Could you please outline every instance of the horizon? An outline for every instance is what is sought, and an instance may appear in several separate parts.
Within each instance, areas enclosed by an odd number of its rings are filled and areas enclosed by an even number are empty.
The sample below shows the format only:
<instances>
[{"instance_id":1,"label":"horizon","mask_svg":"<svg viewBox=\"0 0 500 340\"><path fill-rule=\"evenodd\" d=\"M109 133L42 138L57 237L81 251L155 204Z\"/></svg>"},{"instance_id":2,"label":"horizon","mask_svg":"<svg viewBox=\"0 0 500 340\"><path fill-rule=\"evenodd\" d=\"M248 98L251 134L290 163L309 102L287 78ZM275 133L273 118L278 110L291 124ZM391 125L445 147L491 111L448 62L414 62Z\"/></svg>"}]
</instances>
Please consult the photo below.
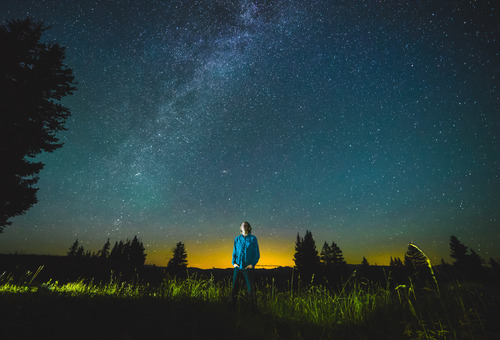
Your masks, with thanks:
<instances>
[{"instance_id":1,"label":"horizon","mask_svg":"<svg viewBox=\"0 0 500 340\"><path fill-rule=\"evenodd\" d=\"M231 269L231 258L232 246L228 254L228 247L226 246L219 250L219 256L202 252L198 252L194 251L195 256L191 256L191 252L188 245L186 245L188 267L203 269ZM289 248L289 253L279 252L276 257L271 255L266 251L261 251L261 259L256 267L294 267L293 257L295 252L295 240ZM367 259L370 265L379 266L388 266L391 258L398 258L403 259L409 244L405 244L401 249L405 250L399 253L376 254L369 255L356 256L356 261L346 257L346 253L341 249L348 265L360 265L364 256ZM150 254L144 243L146 258L145 265L161 267L166 267L168 261L172 256L176 241L168 251ZM417 244L429 258L433 266L441 264L442 260L450 264L454 261L450 256L449 244L446 242L447 252L445 256L437 257L433 252L429 253L426 249L425 245ZM74 241L74 239L66 248L65 252L47 253L28 253L24 251L18 251L6 253L1 251L0 254L11 255L58 256L66 256L69 248ZM103 244L94 248L87 248L84 243L79 239L79 244L84 246L85 252L89 251L92 254L96 253L101 249ZM319 245L315 238L316 248L320 255L323 242ZM110 240L111 249L115 243L121 240ZM487 264L490 259L484 257L478 253ZM201 258L208 258L204 263ZM281 261L275 261L272 259L281 259ZM130 237L121 241L134 238ZM347 253L352 257L352 252ZM224 267L224 263L227 263L227 267ZM332 240L326 242L331 244ZM139 237L139 242L143 242ZM498 258L493 259L498 260Z\"/></svg>"}]
</instances>

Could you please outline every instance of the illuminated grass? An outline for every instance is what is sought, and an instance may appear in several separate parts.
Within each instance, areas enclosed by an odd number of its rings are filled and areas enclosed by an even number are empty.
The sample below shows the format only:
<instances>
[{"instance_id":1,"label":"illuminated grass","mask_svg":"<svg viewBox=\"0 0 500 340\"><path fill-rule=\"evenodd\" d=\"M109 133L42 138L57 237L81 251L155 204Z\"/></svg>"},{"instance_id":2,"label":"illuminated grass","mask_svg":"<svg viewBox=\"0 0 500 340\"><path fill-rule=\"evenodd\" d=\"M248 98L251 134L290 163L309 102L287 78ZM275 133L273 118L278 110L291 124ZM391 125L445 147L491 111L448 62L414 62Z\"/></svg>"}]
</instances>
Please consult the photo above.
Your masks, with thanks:
<instances>
[{"instance_id":1,"label":"illuminated grass","mask_svg":"<svg viewBox=\"0 0 500 340\"><path fill-rule=\"evenodd\" d=\"M379 336L390 338L399 337L414 339L445 339L481 337L488 333L486 324L492 310L498 312L498 300L485 298L480 288L463 287L459 284L443 287L439 290L437 286L416 289L413 284L401 285L394 289L364 282L359 283L352 276L340 291L335 292L323 286L312 286L296 290L278 290L273 282L257 284L255 305L246 303L244 293L233 315L238 320L235 327L240 327L248 317L247 306L252 306L252 323L259 324L269 332L269 328L274 329L275 336L282 334L296 338L307 337L305 330L313 331L314 337L327 338L339 336L344 337L355 337L360 334L369 335L373 332ZM0 278L0 297L31 296L45 299L76 298L89 302L101 298L132 301L140 303L173 303L184 308L200 308L200 303L215 306L206 318L218 318L217 313L227 313L232 309L229 303L231 286L230 280L216 282L213 278L189 277L185 279L166 279L156 286L141 282L122 282L114 281L103 283L82 280L66 283L51 280L42 284L33 284L36 273L26 274L21 281L13 282L12 277L4 273Z\"/></svg>"}]
</instances>

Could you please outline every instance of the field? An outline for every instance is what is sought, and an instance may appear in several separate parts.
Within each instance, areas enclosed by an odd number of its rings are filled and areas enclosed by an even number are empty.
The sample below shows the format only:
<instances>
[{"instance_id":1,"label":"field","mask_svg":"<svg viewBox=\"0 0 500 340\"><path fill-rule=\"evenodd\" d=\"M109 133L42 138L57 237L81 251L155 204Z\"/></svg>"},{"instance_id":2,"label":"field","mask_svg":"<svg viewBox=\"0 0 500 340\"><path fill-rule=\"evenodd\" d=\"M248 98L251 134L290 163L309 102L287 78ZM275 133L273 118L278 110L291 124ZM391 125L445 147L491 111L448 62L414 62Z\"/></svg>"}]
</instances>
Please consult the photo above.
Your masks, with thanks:
<instances>
[{"instance_id":1,"label":"field","mask_svg":"<svg viewBox=\"0 0 500 340\"><path fill-rule=\"evenodd\" d=\"M0 327L3 339L161 339L359 339L500 339L500 327L498 323L500 312L500 290L497 286L448 280L441 282L433 276L434 280L424 286L411 283L395 286L388 271L384 282L374 282L361 277L356 269L334 290L326 284L304 284L292 273L289 279L275 278L272 271L258 277L255 301L249 301L243 292L235 304L229 303L231 284L227 275L191 274L181 279L165 277L152 283L134 278L125 281L112 276L105 281L83 279L67 282L40 279L45 268L41 266L36 270L18 276L4 272L0 278Z\"/></svg>"}]
</instances>

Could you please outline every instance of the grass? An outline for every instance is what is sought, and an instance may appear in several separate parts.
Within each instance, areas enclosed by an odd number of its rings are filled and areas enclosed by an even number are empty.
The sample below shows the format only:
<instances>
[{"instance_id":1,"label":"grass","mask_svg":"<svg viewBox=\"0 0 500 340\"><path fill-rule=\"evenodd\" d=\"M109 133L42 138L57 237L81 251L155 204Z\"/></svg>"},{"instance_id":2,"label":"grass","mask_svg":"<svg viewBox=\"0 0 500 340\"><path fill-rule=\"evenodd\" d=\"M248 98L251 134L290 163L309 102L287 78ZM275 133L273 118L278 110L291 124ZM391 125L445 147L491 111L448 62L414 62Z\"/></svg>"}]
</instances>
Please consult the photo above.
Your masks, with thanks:
<instances>
[{"instance_id":1,"label":"grass","mask_svg":"<svg viewBox=\"0 0 500 340\"><path fill-rule=\"evenodd\" d=\"M2 308L0 327L12 338L118 338L159 338L163 337L185 339L202 337L206 339L244 338L307 339L351 338L362 339L479 339L500 337L496 319L500 311L498 290L491 292L479 285L471 287L458 283L439 286L432 271L433 285L417 288L412 282L392 288L357 279L354 273L337 292L324 286L313 285L294 290L277 289L274 280L258 283L254 303L248 302L243 293L235 307L229 303L231 285L229 279L217 282L213 279L192 276L185 279L166 279L154 286L142 281L120 282L112 279L105 283L95 283L91 280L62 283L55 281L36 283L36 277L43 267L34 273L28 273L17 281L5 273L0 276L0 304ZM55 335L53 323L58 325Z\"/></svg>"}]
</instances>

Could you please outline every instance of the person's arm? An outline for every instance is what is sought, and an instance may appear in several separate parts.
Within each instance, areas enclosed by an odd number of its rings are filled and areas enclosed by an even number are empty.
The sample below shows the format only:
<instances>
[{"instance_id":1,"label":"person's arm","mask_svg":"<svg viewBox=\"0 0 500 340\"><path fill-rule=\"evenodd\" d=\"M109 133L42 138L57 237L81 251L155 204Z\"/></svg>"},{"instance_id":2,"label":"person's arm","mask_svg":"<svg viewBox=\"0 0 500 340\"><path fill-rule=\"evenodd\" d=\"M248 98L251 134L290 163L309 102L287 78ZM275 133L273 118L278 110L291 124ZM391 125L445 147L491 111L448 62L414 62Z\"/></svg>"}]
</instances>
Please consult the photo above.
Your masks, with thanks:
<instances>
[{"instance_id":1,"label":"person's arm","mask_svg":"<svg viewBox=\"0 0 500 340\"><path fill-rule=\"evenodd\" d=\"M258 238L254 237L254 242L251 243L251 249L252 259L251 264L246 267L246 269L248 269L255 268L255 267L258 262L260 258L259 246L258 245L257 239Z\"/></svg>"},{"instance_id":2,"label":"person's arm","mask_svg":"<svg viewBox=\"0 0 500 340\"><path fill-rule=\"evenodd\" d=\"M257 238L255 238L254 247L254 258L252 263L254 268L258 262L260 258L260 253Z\"/></svg>"},{"instance_id":3,"label":"person's arm","mask_svg":"<svg viewBox=\"0 0 500 340\"><path fill-rule=\"evenodd\" d=\"M237 267L239 265L236 263L237 259L237 252L236 239L235 239L233 248L232 261L233 267Z\"/></svg>"}]
</instances>

